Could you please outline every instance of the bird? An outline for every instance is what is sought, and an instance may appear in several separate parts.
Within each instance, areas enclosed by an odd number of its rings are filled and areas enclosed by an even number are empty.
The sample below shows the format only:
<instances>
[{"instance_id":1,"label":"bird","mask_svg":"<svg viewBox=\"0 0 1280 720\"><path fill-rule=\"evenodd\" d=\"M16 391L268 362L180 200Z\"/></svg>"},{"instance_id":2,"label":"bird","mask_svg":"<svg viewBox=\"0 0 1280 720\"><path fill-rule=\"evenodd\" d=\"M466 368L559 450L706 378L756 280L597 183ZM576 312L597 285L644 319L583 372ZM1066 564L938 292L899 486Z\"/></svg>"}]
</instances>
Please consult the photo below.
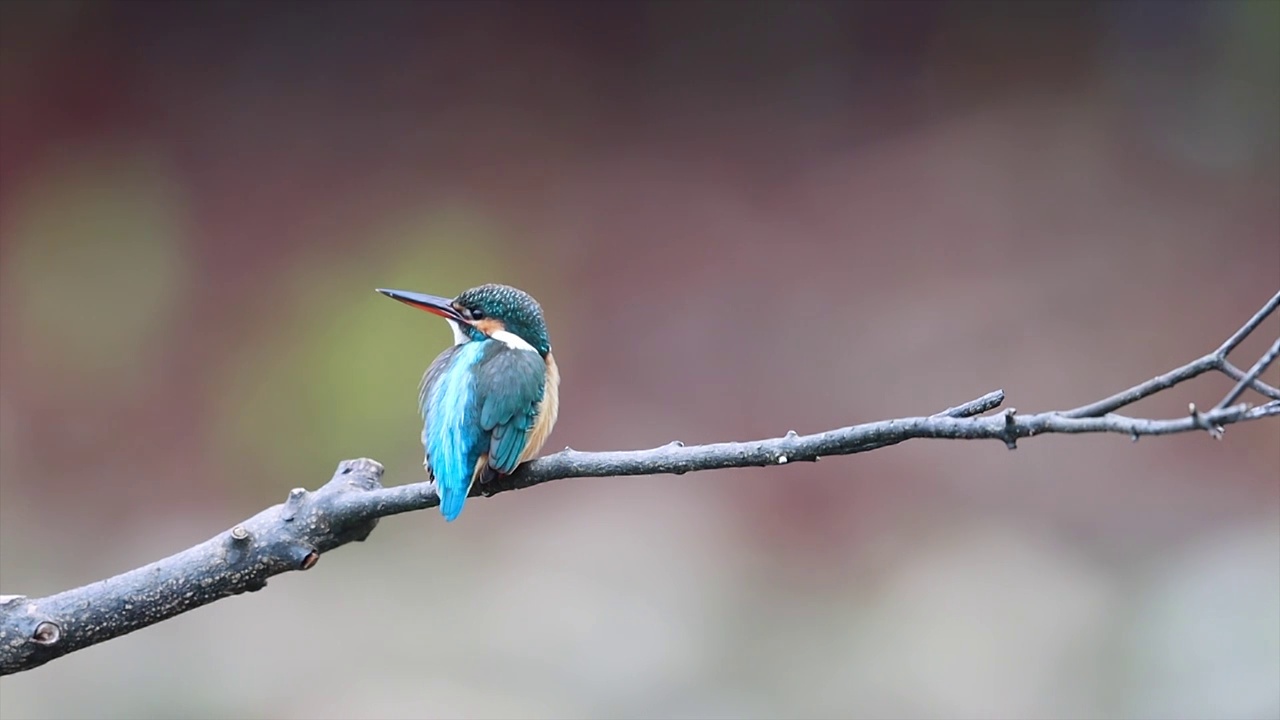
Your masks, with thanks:
<instances>
[{"instance_id":1,"label":"bird","mask_svg":"<svg viewBox=\"0 0 1280 720\"><path fill-rule=\"evenodd\" d=\"M424 372L418 387L418 408L422 422L423 466L440 500L440 510L447 523L457 519L474 484L512 474L520 465L538 456L558 418L560 377L541 306L529 293L506 284L488 283L465 290L452 299L415 292L380 288L376 291L402 303L444 318L452 328L454 344L440 353Z\"/></svg>"}]
</instances>

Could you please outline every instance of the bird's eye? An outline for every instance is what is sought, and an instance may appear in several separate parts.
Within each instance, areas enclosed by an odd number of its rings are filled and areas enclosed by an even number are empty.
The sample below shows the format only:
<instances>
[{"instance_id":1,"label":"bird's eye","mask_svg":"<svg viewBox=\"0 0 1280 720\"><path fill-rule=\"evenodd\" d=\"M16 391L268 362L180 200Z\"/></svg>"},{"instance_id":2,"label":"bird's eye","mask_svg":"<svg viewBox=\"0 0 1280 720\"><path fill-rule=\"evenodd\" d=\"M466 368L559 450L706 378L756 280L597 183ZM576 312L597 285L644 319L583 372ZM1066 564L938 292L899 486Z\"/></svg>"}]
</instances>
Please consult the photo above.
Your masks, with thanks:
<instances>
[{"instance_id":1,"label":"bird's eye","mask_svg":"<svg viewBox=\"0 0 1280 720\"><path fill-rule=\"evenodd\" d=\"M470 318L474 321L478 321L484 319L485 316L483 311L479 309L470 309Z\"/></svg>"}]
</instances>

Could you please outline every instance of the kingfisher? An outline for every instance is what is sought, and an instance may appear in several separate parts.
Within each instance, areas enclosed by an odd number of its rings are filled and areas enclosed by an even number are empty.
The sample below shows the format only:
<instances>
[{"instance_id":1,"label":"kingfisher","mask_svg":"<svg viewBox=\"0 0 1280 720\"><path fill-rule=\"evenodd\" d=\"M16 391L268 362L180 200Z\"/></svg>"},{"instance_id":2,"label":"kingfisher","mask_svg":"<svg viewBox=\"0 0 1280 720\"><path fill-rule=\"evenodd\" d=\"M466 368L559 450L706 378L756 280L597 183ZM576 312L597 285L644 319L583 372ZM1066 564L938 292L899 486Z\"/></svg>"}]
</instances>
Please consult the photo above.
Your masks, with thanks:
<instances>
[{"instance_id":1,"label":"kingfisher","mask_svg":"<svg viewBox=\"0 0 1280 720\"><path fill-rule=\"evenodd\" d=\"M418 391L418 406L423 425L424 468L439 497L441 513L449 523L458 517L473 485L511 474L521 464L537 456L551 432L558 416L559 376L541 306L530 294L508 285L486 284L466 290L453 299L409 291L378 289L381 294L444 318L453 330L454 344L440 353L423 374Z\"/></svg>"}]
</instances>

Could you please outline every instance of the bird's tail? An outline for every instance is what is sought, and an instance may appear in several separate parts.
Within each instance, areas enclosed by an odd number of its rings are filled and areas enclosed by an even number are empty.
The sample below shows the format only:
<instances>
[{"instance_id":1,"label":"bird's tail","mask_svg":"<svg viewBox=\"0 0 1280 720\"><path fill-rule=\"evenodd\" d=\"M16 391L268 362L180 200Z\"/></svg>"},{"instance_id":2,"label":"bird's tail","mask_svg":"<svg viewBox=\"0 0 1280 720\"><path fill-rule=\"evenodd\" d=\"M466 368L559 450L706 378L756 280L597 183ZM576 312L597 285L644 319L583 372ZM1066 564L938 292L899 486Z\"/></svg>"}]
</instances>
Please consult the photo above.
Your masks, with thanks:
<instances>
[{"instance_id":1,"label":"bird's tail","mask_svg":"<svg viewBox=\"0 0 1280 720\"><path fill-rule=\"evenodd\" d=\"M452 488L442 485L439 489L441 512L447 522L451 522L458 517L462 510L470 488Z\"/></svg>"},{"instance_id":2,"label":"bird's tail","mask_svg":"<svg viewBox=\"0 0 1280 720\"><path fill-rule=\"evenodd\" d=\"M476 481L488 468L488 454L482 454L478 459L473 471L465 484L458 482L438 482L437 489L440 499L440 506L441 512L447 522L451 522L458 517L463 508L472 486Z\"/></svg>"}]
</instances>

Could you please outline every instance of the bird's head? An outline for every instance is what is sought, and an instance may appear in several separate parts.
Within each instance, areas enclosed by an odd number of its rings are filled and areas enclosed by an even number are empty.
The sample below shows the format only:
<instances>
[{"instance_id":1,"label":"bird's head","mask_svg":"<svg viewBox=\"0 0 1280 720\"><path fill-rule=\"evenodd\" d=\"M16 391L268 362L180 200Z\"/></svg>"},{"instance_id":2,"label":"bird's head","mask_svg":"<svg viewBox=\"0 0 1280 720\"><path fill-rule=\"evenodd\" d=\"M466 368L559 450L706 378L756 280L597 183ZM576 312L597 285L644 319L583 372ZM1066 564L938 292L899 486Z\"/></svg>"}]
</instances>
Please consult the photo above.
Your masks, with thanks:
<instances>
[{"instance_id":1,"label":"bird's head","mask_svg":"<svg viewBox=\"0 0 1280 720\"><path fill-rule=\"evenodd\" d=\"M486 284L466 290L453 299L407 291L379 289L380 293L406 304L443 317L453 326L457 342L474 341L492 338L516 345L526 344L545 358L550 352L551 347L541 307L531 295L514 287L498 284Z\"/></svg>"}]
</instances>

